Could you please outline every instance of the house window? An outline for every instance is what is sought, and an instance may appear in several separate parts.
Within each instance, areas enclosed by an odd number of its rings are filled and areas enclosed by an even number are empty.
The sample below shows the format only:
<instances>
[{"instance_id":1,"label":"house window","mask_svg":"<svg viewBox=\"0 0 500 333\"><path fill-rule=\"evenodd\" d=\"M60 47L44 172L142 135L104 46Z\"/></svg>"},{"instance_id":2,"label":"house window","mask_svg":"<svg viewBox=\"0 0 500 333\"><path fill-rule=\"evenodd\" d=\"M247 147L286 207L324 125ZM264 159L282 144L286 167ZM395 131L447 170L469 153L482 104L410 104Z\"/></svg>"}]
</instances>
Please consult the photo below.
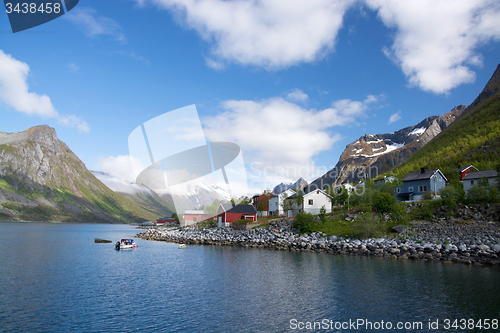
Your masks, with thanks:
<instances>
[{"instance_id":1,"label":"house window","mask_svg":"<svg viewBox=\"0 0 500 333\"><path fill-rule=\"evenodd\" d=\"M414 189L413 186L409 186L408 189L409 192L413 192Z\"/></svg>"},{"instance_id":2,"label":"house window","mask_svg":"<svg viewBox=\"0 0 500 333\"><path fill-rule=\"evenodd\" d=\"M313 199L309 199L308 202L309 205L313 205Z\"/></svg>"},{"instance_id":3,"label":"house window","mask_svg":"<svg viewBox=\"0 0 500 333\"><path fill-rule=\"evenodd\" d=\"M474 181L472 179L471 181L471 185L474 185Z\"/></svg>"},{"instance_id":4,"label":"house window","mask_svg":"<svg viewBox=\"0 0 500 333\"><path fill-rule=\"evenodd\" d=\"M396 190L397 193L400 193L401 191L400 187L399 189L398 187Z\"/></svg>"},{"instance_id":5,"label":"house window","mask_svg":"<svg viewBox=\"0 0 500 333\"><path fill-rule=\"evenodd\" d=\"M419 186L419 192L426 192L427 190L427 186L425 185L421 186Z\"/></svg>"}]
</instances>

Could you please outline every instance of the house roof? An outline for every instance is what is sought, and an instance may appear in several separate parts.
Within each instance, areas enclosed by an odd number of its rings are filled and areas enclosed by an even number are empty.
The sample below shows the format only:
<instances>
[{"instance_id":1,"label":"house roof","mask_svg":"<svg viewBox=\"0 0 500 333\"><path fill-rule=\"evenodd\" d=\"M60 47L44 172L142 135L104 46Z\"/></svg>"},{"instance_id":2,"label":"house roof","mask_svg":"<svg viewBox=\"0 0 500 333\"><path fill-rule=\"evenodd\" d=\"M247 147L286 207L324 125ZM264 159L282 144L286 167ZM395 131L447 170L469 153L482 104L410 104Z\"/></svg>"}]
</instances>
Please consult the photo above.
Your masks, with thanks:
<instances>
[{"instance_id":1,"label":"house roof","mask_svg":"<svg viewBox=\"0 0 500 333\"><path fill-rule=\"evenodd\" d=\"M482 178L493 178L498 176L498 172L495 170L488 170L484 171L480 171L469 173L464 177L463 178L462 180L481 179Z\"/></svg>"},{"instance_id":2,"label":"house roof","mask_svg":"<svg viewBox=\"0 0 500 333\"><path fill-rule=\"evenodd\" d=\"M433 170L429 170L422 172L413 172L409 173L404 177L402 181L404 182L420 180L424 180L429 179L437 172L439 172L444 179L447 180L447 179L438 168Z\"/></svg>"},{"instance_id":3,"label":"house roof","mask_svg":"<svg viewBox=\"0 0 500 333\"><path fill-rule=\"evenodd\" d=\"M186 209L185 214L187 214L202 215L206 213L202 210L187 210Z\"/></svg>"},{"instance_id":4,"label":"house roof","mask_svg":"<svg viewBox=\"0 0 500 333\"><path fill-rule=\"evenodd\" d=\"M230 213L244 213L253 214L258 213L253 205L246 205L240 204L236 205L228 204L220 204L222 205L225 212Z\"/></svg>"},{"instance_id":5,"label":"house roof","mask_svg":"<svg viewBox=\"0 0 500 333\"><path fill-rule=\"evenodd\" d=\"M456 168L456 170L459 170L457 171L462 172L470 168L472 168L476 170L476 171L480 171L477 168L472 165L468 165L470 166L464 166Z\"/></svg>"},{"instance_id":6,"label":"house roof","mask_svg":"<svg viewBox=\"0 0 500 333\"><path fill-rule=\"evenodd\" d=\"M326 196L330 197L329 196L325 191L318 189L314 188L316 189L308 189L310 190L304 193L304 191L300 191L305 198L308 194L309 194L316 191L319 191ZM286 198L285 200L290 199L292 199L296 197L299 192L297 192L292 195Z\"/></svg>"}]
</instances>

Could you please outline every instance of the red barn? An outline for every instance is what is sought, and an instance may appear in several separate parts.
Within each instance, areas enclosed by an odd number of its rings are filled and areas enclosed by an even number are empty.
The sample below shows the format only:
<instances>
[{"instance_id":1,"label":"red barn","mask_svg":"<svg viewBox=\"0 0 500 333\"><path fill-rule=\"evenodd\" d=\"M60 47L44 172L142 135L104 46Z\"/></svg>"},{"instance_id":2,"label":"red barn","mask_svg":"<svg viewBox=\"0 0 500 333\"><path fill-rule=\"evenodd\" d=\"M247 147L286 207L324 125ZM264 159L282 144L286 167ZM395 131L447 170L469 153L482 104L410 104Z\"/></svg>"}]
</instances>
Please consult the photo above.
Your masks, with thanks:
<instances>
[{"instance_id":1,"label":"red barn","mask_svg":"<svg viewBox=\"0 0 500 333\"><path fill-rule=\"evenodd\" d=\"M242 219L247 219L253 222L257 220L257 212L253 205L246 205L238 204L240 205L224 204L220 204L219 208L217 212L217 227L227 227L231 225L234 221Z\"/></svg>"}]
</instances>

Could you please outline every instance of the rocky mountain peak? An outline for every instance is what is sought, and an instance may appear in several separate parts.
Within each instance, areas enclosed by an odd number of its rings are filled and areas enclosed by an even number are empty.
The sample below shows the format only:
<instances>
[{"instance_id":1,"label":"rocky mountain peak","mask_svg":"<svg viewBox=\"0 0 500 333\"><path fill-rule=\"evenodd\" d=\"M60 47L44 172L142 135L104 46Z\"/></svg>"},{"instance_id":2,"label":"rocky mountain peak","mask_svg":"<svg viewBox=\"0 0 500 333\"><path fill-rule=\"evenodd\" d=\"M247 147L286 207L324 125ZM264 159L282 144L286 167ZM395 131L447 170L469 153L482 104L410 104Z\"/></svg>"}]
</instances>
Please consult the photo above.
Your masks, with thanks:
<instances>
[{"instance_id":1,"label":"rocky mountain peak","mask_svg":"<svg viewBox=\"0 0 500 333\"><path fill-rule=\"evenodd\" d=\"M301 177L294 183L282 183L276 186L272 191L273 194L279 194L289 189L295 189L302 188L308 185L309 185L309 183Z\"/></svg>"}]
</instances>

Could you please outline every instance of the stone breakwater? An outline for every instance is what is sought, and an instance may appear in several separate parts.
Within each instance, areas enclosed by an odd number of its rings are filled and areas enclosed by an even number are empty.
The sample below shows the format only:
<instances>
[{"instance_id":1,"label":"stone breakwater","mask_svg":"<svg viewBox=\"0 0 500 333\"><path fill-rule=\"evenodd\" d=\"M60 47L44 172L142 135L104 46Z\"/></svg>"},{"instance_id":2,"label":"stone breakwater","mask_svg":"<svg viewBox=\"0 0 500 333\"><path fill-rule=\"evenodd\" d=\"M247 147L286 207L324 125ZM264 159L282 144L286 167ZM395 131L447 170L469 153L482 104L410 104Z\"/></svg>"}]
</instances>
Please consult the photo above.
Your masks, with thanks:
<instances>
[{"instance_id":1,"label":"stone breakwater","mask_svg":"<svg viewBox=\"0 0 500 333\"><path fill-rule=\"evenodd\" d=\"M347 255L370 256L402 260L438 261L482 265L500 265L500 232L498 223L493 222L485 223L467 223L461 224L449 223L415 222L409 227L398 226L402 231L393 238L374 238L362 240L333 236L328 237L321 232L299 235L291 226L291 221L275 221L266 227L249 230L234 230L230 228L205 228L191 227L171 229L152 229L139 233L137 237L148 240L164 241L183 244L235 246L254 248L263 248L299 252L312 252Z\"/></svg>"}]
</instances>

